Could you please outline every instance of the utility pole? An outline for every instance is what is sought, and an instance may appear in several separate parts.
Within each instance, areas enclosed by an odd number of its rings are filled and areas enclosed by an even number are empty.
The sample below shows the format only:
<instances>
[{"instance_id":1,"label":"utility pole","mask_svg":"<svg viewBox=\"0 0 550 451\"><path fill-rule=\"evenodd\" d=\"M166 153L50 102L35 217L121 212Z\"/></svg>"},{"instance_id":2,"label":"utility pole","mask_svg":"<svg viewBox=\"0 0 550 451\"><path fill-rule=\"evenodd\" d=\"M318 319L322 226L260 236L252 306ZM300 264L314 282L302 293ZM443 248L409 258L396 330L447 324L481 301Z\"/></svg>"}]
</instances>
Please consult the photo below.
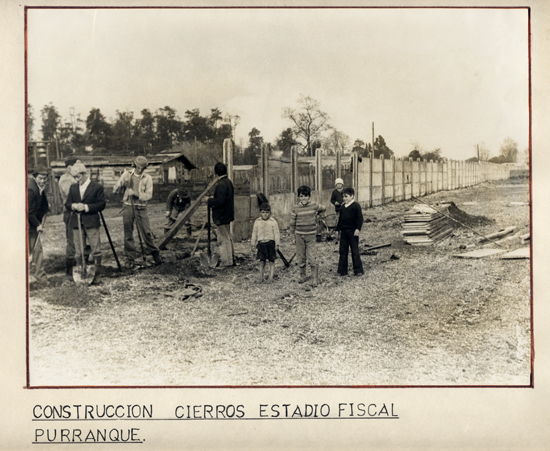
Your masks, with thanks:
<instances>
[{"instance_id":1,"label":"utility pole","mask_svg":"<svg viewBox=\"0 0 550 451\"><path fill-rule=\"evenodd\" d=\"M374 156L374 121L372 124L372 152Z\"/></svg>"}]
</instances>

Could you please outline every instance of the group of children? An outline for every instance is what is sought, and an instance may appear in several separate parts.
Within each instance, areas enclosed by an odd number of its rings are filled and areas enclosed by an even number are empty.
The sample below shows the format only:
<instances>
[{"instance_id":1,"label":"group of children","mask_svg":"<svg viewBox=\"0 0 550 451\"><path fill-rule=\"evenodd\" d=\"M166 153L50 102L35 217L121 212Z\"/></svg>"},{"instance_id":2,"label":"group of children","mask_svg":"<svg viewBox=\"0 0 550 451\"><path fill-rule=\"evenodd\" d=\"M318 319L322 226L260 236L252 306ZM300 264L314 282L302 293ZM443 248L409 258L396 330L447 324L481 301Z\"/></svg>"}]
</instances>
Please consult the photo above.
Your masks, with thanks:
<instances>
[{"instance_id":1,"label":"group of children","mask_svg":"<svg viewBox=\"0 0 550 451\"><path fill-rule=\"evenodd\" d=\"M296 256L300 272L300 283L306 282L306 263L310 264L312 276L312 285L317 286L319 282L319 268L316 241L318 215L324 212L326 208L311 200L311 189L307 186L301 186L298 190L298 204L293 207L290 219L290 230L294 237L294 243L296 247ZM348 255L351 248L353 273L359 277L364 273L359 251L359 236L363 223L363 217L361 207L355 200L353 188L343 188L343 180L339 178L335 182L336 187L331 196L331 203L335 206L335 210L338 215L338 222L336 228L340 235L338 273L342 276L348 275ZM268 283L272 283L274 275L274 264L280 241L280 235L277 222L271 215L271 209L269 203L263 203L260 207L260 217L255 221L251 240L252 252L256 252L257 258L260 262L260 283L264 283L266 260L269 266Z\"/></svg>"}]
</instances>

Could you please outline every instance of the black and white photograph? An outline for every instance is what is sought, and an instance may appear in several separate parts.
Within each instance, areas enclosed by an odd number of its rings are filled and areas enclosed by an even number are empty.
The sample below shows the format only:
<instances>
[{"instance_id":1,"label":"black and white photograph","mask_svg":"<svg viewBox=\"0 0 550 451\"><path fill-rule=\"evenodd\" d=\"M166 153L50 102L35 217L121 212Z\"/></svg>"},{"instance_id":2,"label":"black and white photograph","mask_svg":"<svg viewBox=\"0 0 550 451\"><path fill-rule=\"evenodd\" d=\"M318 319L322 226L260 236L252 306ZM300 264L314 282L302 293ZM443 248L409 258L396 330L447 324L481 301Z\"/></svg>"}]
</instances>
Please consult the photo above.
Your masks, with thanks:
<instances>
[{"instance_id":1,"label":"black and white photograph","mask_svg":"<svg viewBox=\"0 0 550 451\"><path fill-rule=\"evenodd\" d=\"M550 392L550 282L545 251L549 248L547 194L550 87L550 6L544 1L478 0L360 0L351 2L315 1L120 0L74 1L0 2L2 149L0 261L0 450L36 449L36 445L143 449L236 450L490 450L545 451L549 443L547 406Z\"/></svg>"},{"instance_id":2,"label":"black and white photograph","mask_svg":"<svg viewBox=\"0 0 550 451\"><path fill-rule=\"evenodd\" d=\"M28 252L29 386L530 386L532 374L529 153L529 9L294 8L178 9L28 8L27 12Z\"/></svg>"}]
</instances>

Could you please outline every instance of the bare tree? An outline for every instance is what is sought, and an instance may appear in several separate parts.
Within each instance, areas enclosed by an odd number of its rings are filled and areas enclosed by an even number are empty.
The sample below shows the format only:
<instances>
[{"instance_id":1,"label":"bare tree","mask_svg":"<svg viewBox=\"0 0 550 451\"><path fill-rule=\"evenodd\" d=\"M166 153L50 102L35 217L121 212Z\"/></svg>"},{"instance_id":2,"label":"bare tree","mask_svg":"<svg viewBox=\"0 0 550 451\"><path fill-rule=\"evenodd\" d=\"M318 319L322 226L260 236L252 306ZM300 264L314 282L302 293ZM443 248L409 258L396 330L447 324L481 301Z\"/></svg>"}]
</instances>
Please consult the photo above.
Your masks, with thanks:
<instances>
[{"instance_id":1,"label":"bare tree","mask_svg":"<svg viewBox=\"0 0 550 451\"><path fill-rule=\"evenodd\" d=\"M329 125L327 122L329 118L328 114L320 110L320 102L308 96L300 95L297 101L298 107L294 108L288 107L284 108L282 118L289 119L293 122L293 130L296 137L305 141L303 145L307 152L307 155L312 156L312 145L313 141L320 137L322 132L328 129Z\"/></svg>"},{"instance_id":2,"label":"bare tree","mask_svg":"<svg viewBox=\"0 0 550 451\"><path fill-rule=\"evenodd\" d=\"M332 155L338 152L344 153L350 149L351 145L351 140L349 136L342 132L334 128L332 132L328 137L322 141L322 147L326 150L328 155Z\"/></svg>"}]
</instances>

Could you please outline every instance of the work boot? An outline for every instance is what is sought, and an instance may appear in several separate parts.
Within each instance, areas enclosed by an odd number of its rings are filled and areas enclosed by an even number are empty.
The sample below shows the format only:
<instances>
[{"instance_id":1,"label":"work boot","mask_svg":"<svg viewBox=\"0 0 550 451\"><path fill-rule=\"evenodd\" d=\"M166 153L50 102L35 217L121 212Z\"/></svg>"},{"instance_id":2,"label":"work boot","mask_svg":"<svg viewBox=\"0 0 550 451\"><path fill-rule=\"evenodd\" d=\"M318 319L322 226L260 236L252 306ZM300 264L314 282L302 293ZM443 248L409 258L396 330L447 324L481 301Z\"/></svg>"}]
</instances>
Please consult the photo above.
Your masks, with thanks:
<instances>
[{"instance_id":1,"label":"work boot","mask_svg":"<svg viewBox=\"0 0 550 451\"><path fill-rule=\"evenodd\" d=\"M94 277L91 283L94 284L99 284L101 280L101 267L102 257L100 256L96 256L98 257L94 257L95 271Z\"/></svg>"},{"instance_id":2,"label":"work boot","mask_svg":"<svg viewBox=\"0 0 550 451\"><path fill-rule=\"evenodd\" d=\"M125 268L128 269L132 269L136 266L135 265L134 259L128 258L127 257L125 264Z\"/></svg>"},{"instance_id":3,"label":"work boot","mask_svg":"<svg viewBox=\"0 0 550 451\"><path fill-rule=\"evenodd\" d=\"M163 262L160 255L159 251L153 251L152 254L154 260L155 266L162 264Z\"/></svg>"},{"instance_id":4,"label":"work boot","mask_svg":"<svg viewBox=\"0 0 550 451\"><path fill-rule=\"evenodd\" d=\"M76 264L76 260L73 258L66 258L66 276L71 277L72 277L73 271L73 269Z\"/></svg>"},{"instance_id":5,"label":"work boot","mask_svg":"<svg viewBox=\"0 0 550 451\"><path fill-rule=\"evenodd\" d=\"M307 280L306 273L306 266L302 267L300 267L300 277L298 283L302 284L303 283Z\"/></svg>"},{"instance_id":6,"label":"work boot","mask_svg":"<svg viewBox=\"0 0 550 451\"><path fill-rule=\"evenodd\" d=\"M312 278L313 278L312 282L312 286L318 286L319 282L318 270L318 266L312 266Z\"/></svg>"}]
</instances>

